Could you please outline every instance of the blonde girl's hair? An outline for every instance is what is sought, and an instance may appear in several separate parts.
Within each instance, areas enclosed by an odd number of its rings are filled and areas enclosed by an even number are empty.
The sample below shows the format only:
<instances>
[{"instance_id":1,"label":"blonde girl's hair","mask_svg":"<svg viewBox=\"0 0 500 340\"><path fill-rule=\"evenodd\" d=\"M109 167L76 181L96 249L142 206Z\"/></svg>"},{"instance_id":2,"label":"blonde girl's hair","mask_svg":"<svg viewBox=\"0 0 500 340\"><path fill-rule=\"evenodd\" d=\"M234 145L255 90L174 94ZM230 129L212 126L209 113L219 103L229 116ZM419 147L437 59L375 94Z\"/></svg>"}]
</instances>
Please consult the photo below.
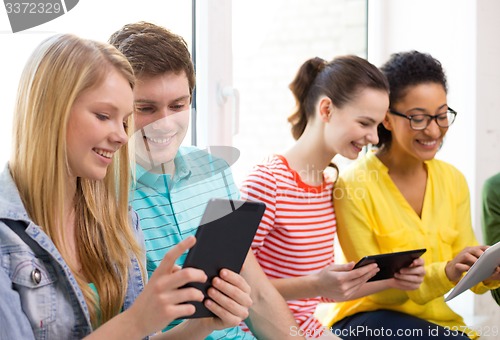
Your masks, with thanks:
<instances>
[{"instance_id":1,"label":"blonde girl's hair","mask_svg":"<svg viewBox=\"0 0 500 340\"><path fill-rule=\"evenodd\" d=\"M13 151L9 164L12 175L29 216L51 239L70 267L82 291L89 308L91 322L94 328L119 313L123 305L128 284L127 280L132 258L142 259L144 255L142 247L137 243L128 214L128 197L130 181L130 162L128 144L123 145L115 155L103 181L77 178L74 202L65 202L65 194L69 184L68 177L69 171L66 139L68 118L74 102L83 92L101 84L110 71L117 71L127 80L133 89L135 79L132 68L125 57L115 48L108 44L82 39L72 35L65 34L51 37L40 44L30 57L21 76L14 116ZM75 232L76 252L81 264L81 272L71 264L70 255L64 246L66 238L63 217L65 211L75 210ZM130 115L127 130L129 136L133 133L132 115ZM99 296L98 300L87 282L95 283Z\"/></svg>"}]
</instances>

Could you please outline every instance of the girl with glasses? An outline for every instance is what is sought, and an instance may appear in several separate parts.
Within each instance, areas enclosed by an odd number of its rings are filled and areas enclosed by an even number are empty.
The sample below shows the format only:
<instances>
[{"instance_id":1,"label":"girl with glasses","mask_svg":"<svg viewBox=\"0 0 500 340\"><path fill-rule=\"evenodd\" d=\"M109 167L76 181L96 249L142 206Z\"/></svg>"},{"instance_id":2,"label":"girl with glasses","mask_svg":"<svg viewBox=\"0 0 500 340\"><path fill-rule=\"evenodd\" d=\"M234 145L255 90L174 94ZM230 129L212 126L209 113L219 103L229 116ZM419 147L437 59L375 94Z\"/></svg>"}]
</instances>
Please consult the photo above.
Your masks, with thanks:
<instances>
[{"instance_id":1,"label":"girl with glasses","mask_svg":"<svg viewBox=\"0 0 500 340\"><path fill-rule=\"evenodd\" d=\"M365 156L343 174L337 184L337 189L349 192L361 192L365 194L343 199L334 199L338 222L337 226L340 244L348 260L355 261L366 255L426 248L427 252L423 255L426 273L422 284L416 289L395 289L384 291L352 301L340 303L330 311L329 323L335 329L365 329L364 334L346 335L344 339L361 337L366 339L415 337L421 339L450 338L463 339L476 337L474 330L467 328L462 318L445 303L444 295L450 291L486 248L478 244L472 228L468 187L464 176L454 166L434 158L441 146L449 127L453 122L457 113L448 106L446 77L440 62L428 54L412 51L393 55L381 69L390 83L390 110L378 128L379 138L376 151ZM498 286L499 272L471 289L478 294Z\"/></svg>"}]
</instances>

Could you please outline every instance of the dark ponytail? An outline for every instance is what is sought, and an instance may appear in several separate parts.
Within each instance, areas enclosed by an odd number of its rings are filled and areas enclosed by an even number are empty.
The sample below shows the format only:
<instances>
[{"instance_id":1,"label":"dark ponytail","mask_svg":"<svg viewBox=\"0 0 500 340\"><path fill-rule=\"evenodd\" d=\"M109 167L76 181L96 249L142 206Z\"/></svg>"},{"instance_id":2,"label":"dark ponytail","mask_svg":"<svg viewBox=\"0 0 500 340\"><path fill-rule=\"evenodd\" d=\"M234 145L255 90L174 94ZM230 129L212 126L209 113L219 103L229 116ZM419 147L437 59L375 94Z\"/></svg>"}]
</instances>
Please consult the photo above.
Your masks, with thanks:
<instances>
[{"instance_id":1,"label":"dark ponytail","mask_svg":"<svg viewBox=\"0 0 500 340\"><path fill-rule=\"evenodd\" d=\"M318 74L323 70L326 64L326 61L319 57L315 57L306 61L300 68L295 78L289 86L296 100L296 111L288 118L288 122L293 126L291 128L293 137L297 140L302 134L307 124L308 118L308 111L305 106L309 91Z\"/></svg>"}]
</instances>

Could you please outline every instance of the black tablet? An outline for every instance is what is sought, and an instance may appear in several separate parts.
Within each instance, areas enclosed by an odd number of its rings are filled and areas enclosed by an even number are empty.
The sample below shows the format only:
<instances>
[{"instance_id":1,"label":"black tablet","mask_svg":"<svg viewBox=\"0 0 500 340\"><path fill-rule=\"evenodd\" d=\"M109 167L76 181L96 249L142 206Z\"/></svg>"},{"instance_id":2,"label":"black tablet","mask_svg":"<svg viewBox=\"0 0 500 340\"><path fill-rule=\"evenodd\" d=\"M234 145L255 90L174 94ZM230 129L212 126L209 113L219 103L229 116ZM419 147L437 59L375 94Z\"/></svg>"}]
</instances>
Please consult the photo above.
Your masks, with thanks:
<instances>
[{"instance_id":1,"label":"black tablet","mask_svg":"<svg viewBox=\"0 0 500 340\"><path fill-rule=\"evenodd\" d=\"M408 267L415 259L419 257L426 252L426 249L417 249L413 250L373 255L363 257L354 267L354 269L373 263L377 263L380 270L376 275L368 280L368 282L373 281L388 279L393 277L396 272L405 267Z\"/></svg>"},{"instance_id":2,"label":"black tablet","mask_svg":"<svg viewBox=\"0 0 500 340\"><path fill-rule=\"evenodd\" d=\"M226 268L239 273L246 257L265 210L265 203L238 200L220 199L211 199L208 203L198 229L195 236L197 240L196 244L190 249L185 260L184 267L191 267L202 269L208 277L207 283L191 283L187 285L200 289L207 299L207 291L213 278L218 275L221 269ZM196 308L196 312L186 318L198 318L215 316L200 302L191 302Z\"/></svg>"}]
</instances>

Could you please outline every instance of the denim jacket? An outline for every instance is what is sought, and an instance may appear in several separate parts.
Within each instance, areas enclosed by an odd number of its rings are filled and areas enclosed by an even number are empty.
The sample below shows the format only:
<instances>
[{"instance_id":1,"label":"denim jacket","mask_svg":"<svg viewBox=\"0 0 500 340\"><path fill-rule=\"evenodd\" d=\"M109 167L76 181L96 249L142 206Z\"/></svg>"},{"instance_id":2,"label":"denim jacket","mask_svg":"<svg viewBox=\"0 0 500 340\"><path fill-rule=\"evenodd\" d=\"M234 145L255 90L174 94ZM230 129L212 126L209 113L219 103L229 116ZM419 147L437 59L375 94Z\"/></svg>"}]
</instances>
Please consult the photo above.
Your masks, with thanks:
<instances>
[{"instance_id":1,"label":"denim jacket","mask_svg":"<svg viewBox=\"0 0 500 340\"><path fill-rule=\"evenodd\" d=\"M48 253L41 257L37 257L25 242L0 220L0 339L81 339L92 331L88 309L82 292L64 260L50 239L28 216L7 166L0 174L0 219L21 220L28 225L25 232ZM128 281L128 286L123 309L129 308L144 286L137 259L132 258ZM138 223L137 215L131 211L134 228L140 242L144 242Z\"/></svg>"}]
</instances>

